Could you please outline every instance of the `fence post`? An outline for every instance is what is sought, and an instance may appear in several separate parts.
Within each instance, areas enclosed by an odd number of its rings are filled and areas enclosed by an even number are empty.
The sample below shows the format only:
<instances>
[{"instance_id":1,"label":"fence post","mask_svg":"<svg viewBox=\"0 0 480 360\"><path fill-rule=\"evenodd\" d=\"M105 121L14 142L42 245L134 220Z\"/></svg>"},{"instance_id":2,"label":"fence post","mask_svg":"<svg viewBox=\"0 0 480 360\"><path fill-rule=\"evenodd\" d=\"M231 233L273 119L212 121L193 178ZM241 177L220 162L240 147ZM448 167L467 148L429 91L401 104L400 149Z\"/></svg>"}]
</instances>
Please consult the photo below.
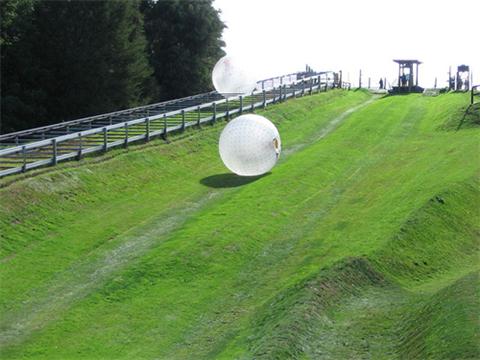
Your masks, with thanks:
<instances>
[{"instance_id":1,"label":"fence post","mask_svg":"<svg viewBox=\"0 0 480 360\"><path fill-rule=\"evenodd\" d=\"M22 155L23 159L22 172L25 172L26 170L27 160L26 151L26 147L24 144L22 147Z\"/></svg>"},{"instance_id":2,"label":"fence post","mask_svg":"<svg viewBox=\"0 0 480 360\"><path fill-rule=\"evenodd\" d=\"M272 101L275 105L276 99L276 97L275 88L274 86L272 90L273 96L273 101Z\"/></svg>"},{"instance_id":3,"label":"fence post","mask_svg":"<svg viewBox=\"0 0 480 360\"><path fill-rule=\"evenodd\" d=\"M243 97L241 94L239 97L240 102L239 113L241 115L243 111Z\"/></svg>"},{"instance_id":4,"label":"fence post","mask_svg":"<svg viewBox=\"0 0 480 360\"><path fill-rule=\"evenodd\" d=\"M312 95L313 89L313 78L311 78L310 81L310 86L309 95Z\"/></svg>"},{"instance_id":5,"label":"fence post","mask_svg":"<svg viewBox=\"0 0 480 360\"><path fill-rule=\"evenodd\" d=\"M282 90L283 86L281 84L279 87L279 102L282 102L282 95L283 91Z\"/></svg>"},{"instance_id":6,"label":"fence post","mask_svg":"<svg viewBox=\"0 0 480 360\"><path fill-rule=\"evenodd\" d=\"M294 84L293 89L293 98L297 97L296 96L296 90L295 85L297 84Z\"/></svg>"},{"instance_id":7,"label":"fence post","mask_svg":"<svg viewBox=\"0 0 480 360\"><path fill-rule=\"evenodd\" d=\"M226 111L225 120L228 121L229 119L229 102L228 98L224 99L226 100Z\"/></svg>"},{"instance_id":8,"label":"fence post","mask_svg":"<svg viewBox=\"0 0 480 360\"><path fill-rule=\"evenodd\" d=\"M57 141L54 137L52 140L52 163L53 165L57 165Z\"/></svg>"},{"instance_id":9,"label":"fence post","mask_svg":"<svg viewBox=\"0 0 480 360\"><path fill-rule=\"evenodd\" d=\"M106 152L108 148L108 138L107 129L105 126L103 129L103 151Z\"/></svg>"},{"instance_id":10,"label":"fence post","mask_svg":"<svg viewBox=\"0 0 480 360\"><path fill-rule=\"evenodd\" d=\"M164 140L167 140L167 134L168 130L167 125L167 119L166 114L163 114L164 126L163 132L162 136Z\"/></svg>"},{"instance_id":11,"label":"fence post","mask_svg":"<svg viewBox=\"0 0 480 360\"><path fill-rule=\"evenodd\" d=\"M263 109L267 108L266 107L266 94L265 90L262 90L263 100Z\"/></svg>"},{"instance_id":12,"label":"fence post","mask_svg":"<svg viewBox=\"0 0 480 360\"><path fill-rule=\"evenodd\" d=\"M79 139L79 147L77 156L77 160L80 160L82 156L82 150L83 144L82 133L80 132L78 133Z\"/></svg>"},{"instance_id":13,"label":"fence post","mask_svg":"<svg viewBox=\"0 0 480 360\"><path fill-rule=\"evenodd\" d=\"M213 102L213 111L212 122L212 126L216 121L216 102Z\"/></svg>"},{"instance_id":14,"label":"fence post","mask_svg":"<svg viewBox=\"0 0 480 360\"><path fill-rule=\"evenodd\" d=\"M185 111L183 108L181 111L182 122L182 126L181 128L182 132L185 131Z\"/></svg>"},{"instance_id":15,"label":"fence post","mask_svg":"<svg viewBox=\"0 0 480 360\"><path fill-rule=\"evenodd\" d=\"M305 81L303 77L302 82L302 95L300 96L304 96L305 90Z\"/></svg>"},{"instance_id":16,"label":"fence post","mask_svg":"<svg viewBox=\"0 0 480 360\"><path fill-rule=\"evenodd\" d=\"M145 138L147 142L150 141L150 119L148 116L146 119L146 136Z\"/></svg>"},{"instance_id":17,"label":"fence post","mask_svg":"<svg viewBox=\"0 0 480 360\"><path fill-rule=\"evenodd\" d=\"M254 95L252 90L251 97L251 112L254 112Z\"/></svg>"},{"instance_id":18,"label":"fence post","mask_svg":"<svg viewBox=\"0 0 480 360\"><path fill-rule=\"evenodd\" d=\"M368 89L370 89L371 85L371 79L369 76L368 81Z\"/></svg>"},{"instance_id":19,"label":"fence post","mask_svg":"<svg viewBox=\"0 0 480 360\"><path fill-rule=\"evenodd\" d=\"M124 147L127 148L128 146L128 124L129 123L125 122L125 134Z\"/></svg>"},{"instance_id":20,"label":"fence post","mask_svg":"<svg viewBox=\"0 0 480 360\"><path fill-rule=\"evenodd\" d=\"M197 126L200 127L201 125L201 109L199 105L197 108Z\"/></svg>"},{"instance_id":21,"label":"fence post","mask_svg":"<svg viewBox=\"0 0 480 360\"><path fill-rule=\"evenodd\" d=\"M321 88L321 75L318 75L317 80L317 85L318 85L317 89L317 93L320 92Z\"/></svg>"},{"instance_id":22,"label":"fence post","mask_svg":"<svg viewBox=\"0 0 480 360\"><path fill-rule=\"evenodd\" d=\"M359 88L363 87L362 86L362 71L360 68L359 75Z\"/></svg>"}]
</instances>

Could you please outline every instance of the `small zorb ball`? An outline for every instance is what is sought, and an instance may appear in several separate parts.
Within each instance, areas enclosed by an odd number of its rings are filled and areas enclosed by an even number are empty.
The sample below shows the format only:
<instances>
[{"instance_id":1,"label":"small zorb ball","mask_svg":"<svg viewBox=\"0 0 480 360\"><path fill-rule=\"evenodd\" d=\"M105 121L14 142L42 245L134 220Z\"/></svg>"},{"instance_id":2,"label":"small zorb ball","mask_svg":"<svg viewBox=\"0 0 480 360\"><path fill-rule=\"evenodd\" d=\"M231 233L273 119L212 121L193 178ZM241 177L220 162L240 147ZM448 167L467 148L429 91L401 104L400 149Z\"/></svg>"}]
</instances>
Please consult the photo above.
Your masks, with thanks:
<instances>
[{"instance_id":1,"label":"small zorb ball","mask_svg":"<svg viewBox=\"0 0 480 360\"><path fill-rule=\"evenodd\" d=\"M256 80L247 67L240 62L239 60L229 56L224 56L215 65L212 72L212 82L217 92L227 98L231 96L249 94L256 88Z\"/></svg>"},{"instance_id":2,"label":"small zorb ball","mask_svg":"<svg viewBox=\"0 0 480 360\"><path fill-rule=\"evenodd\" d=\"M229 122L221 133L219 143L219 150L222 161L229 170L238 175L243 176L257 176L266 173L272 169L276 163L279 157L281 149L281 140L277 128L269 120L262 116L253 114L247 114L238 117Z\"/></svg>"}]
</instances>

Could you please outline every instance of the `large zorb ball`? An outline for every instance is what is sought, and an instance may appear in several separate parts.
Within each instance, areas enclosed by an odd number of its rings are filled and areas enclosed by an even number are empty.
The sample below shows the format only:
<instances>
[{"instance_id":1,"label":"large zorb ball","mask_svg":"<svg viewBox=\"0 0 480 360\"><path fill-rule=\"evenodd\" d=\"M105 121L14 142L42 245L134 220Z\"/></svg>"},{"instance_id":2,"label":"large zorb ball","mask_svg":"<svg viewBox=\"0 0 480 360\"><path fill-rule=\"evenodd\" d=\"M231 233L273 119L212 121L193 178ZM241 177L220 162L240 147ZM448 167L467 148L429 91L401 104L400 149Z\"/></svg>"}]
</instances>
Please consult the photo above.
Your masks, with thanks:
<instances>
[{"instance_id":1,"label":"large zorb ball","mask_svg":"<svg viewBox=\"0 0 480 360\"><path fill-rule=\"evenodd\" d=\"M219 141L219 150L221 158L227 168L238 175L243 176L256 176L266 173L272 169L276 163L279 157L281 149L281 140L277 129L269 120L262 116L253 114L249 114L240 116L229 122L222 132Z\"/></svg>"},{"instance_id":2,"label":"large zorb ball","mask_svg":"<svg viewBox=\"0 0 480 360\"><path fill-rule=\"evenodd\" d=\"M250 94L256 88L256 80L246 66L233 57L225 56L220 59L216 64L212 72L212 81L214 86L218 93L222 94L225 98L238 95Z\"/></svg>"}]
</instances>

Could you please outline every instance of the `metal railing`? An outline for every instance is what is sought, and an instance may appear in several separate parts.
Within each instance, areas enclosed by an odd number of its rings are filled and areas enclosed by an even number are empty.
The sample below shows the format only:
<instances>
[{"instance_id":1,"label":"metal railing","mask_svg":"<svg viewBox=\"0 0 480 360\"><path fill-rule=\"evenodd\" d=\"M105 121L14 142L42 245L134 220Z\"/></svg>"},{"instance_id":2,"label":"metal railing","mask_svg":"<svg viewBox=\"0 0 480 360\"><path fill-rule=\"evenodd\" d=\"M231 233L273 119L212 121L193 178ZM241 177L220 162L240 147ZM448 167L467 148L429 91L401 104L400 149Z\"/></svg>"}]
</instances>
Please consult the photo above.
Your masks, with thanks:
<instances>
[{"instance_id":1,"label":"metal railing","mask_svg":"<svg viewBox=\"0 0 480 360\"><path fill-rule=\"evenodd\" d=\"M475 96L480 96L480 90L479 92L480 85L475 85L473 86L472 86L471 90L470 105L473 105L475 102Z\"/></svg>"},{"instance_id":2,"label":"metal railing","mask_svg":"<svg viewBox=\"0 0 480 360\"><path fill-rule=\"evenodd\" d=\"M325 74L302 79L292 79L292 74L266 80L259 86L264 88L249 95L236 95L226 98L215 92L207 93L184 98L96 116L8 134L0 135L0 173L0 177L23 172L43 166L51 166L68 159L80 159L84 155L97 152L105 152L110 148L122 146L127 147L131 142L148 141L154 137L161 136L166 139L169 133L176 131L182 131L191 126L200 126L206 123L213 123L222 118L228 119L231 115L254 111L257 108L264 108L269 104L321 91L334 87L347 87L349 84L336 84Z\"/></svg>"}]
</instances>

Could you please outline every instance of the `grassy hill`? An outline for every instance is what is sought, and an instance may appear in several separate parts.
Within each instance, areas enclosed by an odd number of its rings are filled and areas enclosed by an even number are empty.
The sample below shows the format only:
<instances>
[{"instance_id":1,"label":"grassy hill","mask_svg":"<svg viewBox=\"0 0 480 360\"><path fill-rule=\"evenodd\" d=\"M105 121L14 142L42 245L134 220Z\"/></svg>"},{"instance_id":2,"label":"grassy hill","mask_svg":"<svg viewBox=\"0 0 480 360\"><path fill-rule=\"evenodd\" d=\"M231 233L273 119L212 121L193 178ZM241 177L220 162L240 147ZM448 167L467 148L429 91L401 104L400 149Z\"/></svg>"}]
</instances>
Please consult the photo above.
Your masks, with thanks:
<instances>
[{"instance_id":1,"label":"grassy hill","mask_svg":"<svg viewBox=\"0 0 480 360\"><path fill-rule=\"evenodd\" d=\"M266 358L332 359L363 358L388 359L479 359L479 209L479 128L475 121L465 122L464 111L468 102L466 94L448 94L435 97L416 95L376 98L365 92L338 90L285 102L261 112L278 125L284 148L280 162L269 175L242 179L226 172L218 156L217 143L222 123L179 135L169 144L157 141L54 168L0 181L0 235L1 245L0 342L2 359L137 359Z\"/></svg>"}]
</instances>

